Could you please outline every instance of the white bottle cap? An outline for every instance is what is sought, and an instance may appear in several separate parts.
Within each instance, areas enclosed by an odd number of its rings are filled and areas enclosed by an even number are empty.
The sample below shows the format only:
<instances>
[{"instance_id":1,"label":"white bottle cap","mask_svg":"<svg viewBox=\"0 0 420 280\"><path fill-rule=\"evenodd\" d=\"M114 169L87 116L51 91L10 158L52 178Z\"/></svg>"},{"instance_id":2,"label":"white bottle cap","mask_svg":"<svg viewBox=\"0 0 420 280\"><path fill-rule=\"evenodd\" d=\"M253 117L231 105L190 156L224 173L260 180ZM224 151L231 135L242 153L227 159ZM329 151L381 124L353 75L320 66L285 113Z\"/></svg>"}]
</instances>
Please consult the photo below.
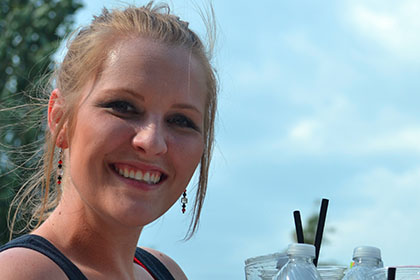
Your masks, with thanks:
<instances>
[{"instance_id":1,"label":"white bottle cap","mask_svg":"<svg viewBox=\"0 0 420 280\"><path fill-rule=\"evenodd\" d=\"M381 259L381 253L380 249L375 247L369 246L360 246L355 248L353 254L353 258L362 258L364 257Z\"/></svg>"},{"instance_id":2,"label":"white bottle cap","mask_svg":"<svg viewBox=\"0 0 420 280\"><path fill-rule=\"evenodd\" d=\"M315 246L310 244L297 243L293 243L288 245L287 255L301 256L305 256L313 258L315 257Z\"/></svg>"}]
</instances>

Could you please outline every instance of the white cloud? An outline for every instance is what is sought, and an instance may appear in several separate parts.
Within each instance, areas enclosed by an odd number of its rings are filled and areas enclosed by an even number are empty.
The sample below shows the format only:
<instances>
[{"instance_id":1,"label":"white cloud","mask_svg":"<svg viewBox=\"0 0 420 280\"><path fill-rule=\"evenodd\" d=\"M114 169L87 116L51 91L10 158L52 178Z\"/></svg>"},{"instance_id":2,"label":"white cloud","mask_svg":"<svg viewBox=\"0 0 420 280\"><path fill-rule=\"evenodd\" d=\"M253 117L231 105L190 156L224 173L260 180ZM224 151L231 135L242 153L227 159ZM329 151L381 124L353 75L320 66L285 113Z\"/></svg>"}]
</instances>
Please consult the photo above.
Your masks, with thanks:
<instances>
[{"instance_id":1,"label":"white cloud","mask_svg":"<svg viewBox=\"0 0 420 280\"><path fill-rule=\"evenodd\" d=\"M277 150L283 154L288 152L302 154L313 155L311 154L365 156L404 154L415 154L420 155L420 126L411 115L386 108L371 112L369 116L363 115L358 107L345 96L334 96L329 102L315 106L313 112L292 122L286 133L279 134L272 138L262 140L273 143L267 146L267 154Z\"/></svg>"},{"instance_id":2,"label":"white cloud","mask_svg":"<svg viewBox=\"0 0 420 280\"><path fill-rule=\"evenodd\" d=\"M374 1L349 1L346 8L347 18L356 31L365 38L369 39L384 47L388 51L397 56L404 59L409 59L420 60L420 39L418 35L418 31L420 26L420 2L415 0L389 1Z\"/></svg>"},{"instance_id":3,"label":"white cloud","mask_svg":"<svg viewBox=\"0 0 420 280\"><path fill-rule=\"evenodd\" d=\"M420 258L416 249L412 242L417 240L420 225L417 221L420 210L418 199L420 195L420 166L401 172L394 172L384 168L376 168L354 178L353 182L349 182L349 189L343 190L342 196L347 206L351 205L353 207L347 207L348 212L333 223L337 233L329 237L334 245L326 248L326 255L333 256L337 259L343 260L342 255L351 258L351 252L355 246L366 245L376 246L382 249L385 265L411 265L420 263ZM405 252L400 255L396 255L391 252Z\"/></svg>"},{"instance_id":4,"label":"white cloud","mask_svg":"<svg viewBox=\"0 0 420 280\"><path fill-rule=\"evenodd\" d=\"M318 122L314 120L305 120L300 122L294 127L292 129L290 132L290 137L294 140L301 141L305 142L312 139L313 138L316 131L319 127L320 126Z\"/></svg>"},{"instance_id":5,"label":"white cloud","mask_svg":"<svg viewBox=\"0 0 420 280\"><path fill-rule=\"evenodd\" d=\"M354 20L357 25L357 27L367 34L371 34L379 37L392 43L398 39L394 37L398 27L397 18L394 16L373 11L364 6L356 6L353 10L353 14Z\"/></svg>"},{"instance_id":6,"label":"white cloud","mask_svg":"<svg viewBox=\"0 0 420 280\"><path fill-rule=\"evenodd\" d=\"M347 54L344 58L321 45L313 35L306 30L297 28L291 28L287 30L272 30L264 37L256 37L253 55L238 57L231 66L231 78L226 84L232 83L246 92L258 94L263 90L274 96L281 94L290 98L292 102L305 103L311 102L315 103L329 98L329 90L351 83L360 74L347 63ZM270 44L266 44L269 37Z\"/></svg>"},{"instance_id":7,"label":"white cloud","mask_svg":"<svg viewBox=\"0 0 420 280\"><path fill-rule=\"evenodd\" d=\"M371 151L381 152L394 151L403 151L411 152L420 153L420 126L413 126L399 129L395 131L391 131L384 135L375 136L370 139L366 145L367 149Z\"/></svg>"},{"instance_id":8,"label":"white cloud","mask_svg":"<svg viewBox=\"0 0 420 280\"><path fill-rule=\"evenodd\" d=\"M314 154L347 153L349 148L359 144L359 142L355 143L349 136L355 131L354 126L355 116L354 111L354 107L350 100L344 96L338 94L330 97L328 101L324 101L319 104L314 105L314 112L296 121L291 123L290 127L285 135L280 135L272 140L272 144L267 147L269 151L278 150L289 151L301 153Z\"/></svg>"}]
</instances>

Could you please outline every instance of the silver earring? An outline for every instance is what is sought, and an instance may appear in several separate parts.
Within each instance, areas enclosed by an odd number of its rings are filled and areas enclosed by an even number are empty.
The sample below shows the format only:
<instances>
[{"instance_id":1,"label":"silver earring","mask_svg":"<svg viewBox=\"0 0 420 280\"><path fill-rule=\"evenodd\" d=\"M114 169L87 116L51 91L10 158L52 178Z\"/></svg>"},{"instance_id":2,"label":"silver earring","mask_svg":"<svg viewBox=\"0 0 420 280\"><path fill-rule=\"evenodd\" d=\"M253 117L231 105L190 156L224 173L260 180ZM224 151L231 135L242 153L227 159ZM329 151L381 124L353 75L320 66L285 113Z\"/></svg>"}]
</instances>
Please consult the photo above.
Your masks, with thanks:
<instances>
[{"instance_id":1,"label":"silver earring","mask_svg":"<svg viewBox=\"0 0 420 280\"><path fill-rule=\"evenodd\" d=\"M59 155L59 157L57 169L57 184L60 185L62 181L63 171L63 150L64 149L60 148Z\"/></svg>"},{"instance_id":2,"label":"silver earring","mask_svg":"<svg viewBox=\"0 0 420 280\"><path fill-rule=\"evenodd\" d=\"M181 200L182 208L182 213L184 214L186 210L186 205L188 202L186 190L184 190Z\"/></svg>"}]
</instances>

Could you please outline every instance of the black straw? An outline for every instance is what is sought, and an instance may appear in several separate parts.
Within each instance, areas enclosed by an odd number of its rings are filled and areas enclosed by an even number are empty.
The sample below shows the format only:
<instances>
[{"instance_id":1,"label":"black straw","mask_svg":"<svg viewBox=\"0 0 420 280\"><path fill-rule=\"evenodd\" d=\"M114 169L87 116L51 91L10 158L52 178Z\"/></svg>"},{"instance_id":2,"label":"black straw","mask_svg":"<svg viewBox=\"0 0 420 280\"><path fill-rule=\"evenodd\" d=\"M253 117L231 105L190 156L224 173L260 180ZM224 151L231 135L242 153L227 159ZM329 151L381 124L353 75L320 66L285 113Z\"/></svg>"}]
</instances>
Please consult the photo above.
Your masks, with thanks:
<instances>
[{"instance_id":1,"label":"black straw","mask_svg":"<svg viewBox=\"0 0 420 280\"><path fill-rule=\"evenodd\" d=\"M314 261L315 266L317 266L322 239L325 223L328 205L329 200L327 199L322 199L322 200L319 217L318 222L315 239L315 243L316 255Z\"/></svg>"},{"instance_id":2,"label":"black straw","mask_svg":"<svg viewBox=\"0 0 420 280\"><path fill-rule=\"evenodd\" d=\"M389 267L388 270L388 275L387 279L390 280L395 280L396 274L396 268L394 267Z\"/></svg>"},{"instance_id":3,"label":"black straw","mask_svg":"<svg viewBox=\"0 0 420 280\"><path fill-rule=\"evenodd\" d=\"M300 211L297 210L293 212L295 224L296 232L297 242L300 243L304 243L304 237L302 224L301 220Z\"/></svg>"}]
</instances>

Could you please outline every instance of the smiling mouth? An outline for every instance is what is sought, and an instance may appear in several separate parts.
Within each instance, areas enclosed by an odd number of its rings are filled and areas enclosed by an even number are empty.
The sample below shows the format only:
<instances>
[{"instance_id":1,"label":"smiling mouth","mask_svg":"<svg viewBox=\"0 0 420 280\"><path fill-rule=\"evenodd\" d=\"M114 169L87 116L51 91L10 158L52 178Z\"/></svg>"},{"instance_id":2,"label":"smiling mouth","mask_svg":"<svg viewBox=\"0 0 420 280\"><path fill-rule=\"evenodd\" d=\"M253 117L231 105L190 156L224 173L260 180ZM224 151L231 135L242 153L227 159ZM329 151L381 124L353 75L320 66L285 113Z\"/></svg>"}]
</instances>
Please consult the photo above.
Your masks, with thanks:
<instances>
[{"instance_id":1,"label":"smiling mouth","mask_svg":"<svg viewBox=\"0 0 420 280\"><path fill-rule=\"evenodd\" d=\"M157 184L163 181L166 177L166 175L158 171L145 171L126 166L112 165L112 167L120 176L137 181L153 185Z\"/></svg>"}]
</instances>

